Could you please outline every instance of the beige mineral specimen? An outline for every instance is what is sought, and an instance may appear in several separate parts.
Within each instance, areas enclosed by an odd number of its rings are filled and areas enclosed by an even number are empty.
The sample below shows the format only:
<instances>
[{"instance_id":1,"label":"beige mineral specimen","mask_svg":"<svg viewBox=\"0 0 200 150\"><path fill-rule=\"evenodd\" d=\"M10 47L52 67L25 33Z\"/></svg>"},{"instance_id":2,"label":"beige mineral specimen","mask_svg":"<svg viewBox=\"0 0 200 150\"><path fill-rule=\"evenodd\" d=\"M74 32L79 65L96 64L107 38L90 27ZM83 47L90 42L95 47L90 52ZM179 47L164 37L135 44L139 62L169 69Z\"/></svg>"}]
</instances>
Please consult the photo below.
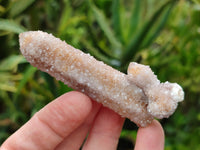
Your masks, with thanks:
<instances>
[{"instance_id":1,"label":"beige mineral specimen","mask_svg":"<svg viewBox=\"0 0 200 150\"><path fill-rule=\"evenodd\" d=\"M113 110L122 116L128 118L139 126L144 127L151 123L154 117L160 118L168 117L175 111L178 102L182 101L184 97L184 93L182 89L178 84L166 82L167 83L160 83L160 82L148 66L135 63L130 63L128 70L128 75L127 75L116 70L100 61L98 61L93 57L71 46L50 34L40 31L28 31L30 32L21 33L19 37L20 43L20 50L25 57L32 65L49 74L76 90L83 92L94 100Z\"/></svg>"}]
</instances>

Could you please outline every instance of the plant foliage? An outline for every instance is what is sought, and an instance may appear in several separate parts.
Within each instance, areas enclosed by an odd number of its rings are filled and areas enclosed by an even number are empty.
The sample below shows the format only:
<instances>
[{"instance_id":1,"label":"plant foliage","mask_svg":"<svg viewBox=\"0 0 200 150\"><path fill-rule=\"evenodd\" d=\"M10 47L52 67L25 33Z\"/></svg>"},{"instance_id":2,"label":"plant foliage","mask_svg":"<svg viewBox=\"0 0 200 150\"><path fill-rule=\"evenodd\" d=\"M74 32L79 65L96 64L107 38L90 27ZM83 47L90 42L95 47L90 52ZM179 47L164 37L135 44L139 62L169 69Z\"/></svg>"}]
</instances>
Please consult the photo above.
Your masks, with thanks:
<instances>
[{"instance_id":1,"label":"plant foliage","mask_svg":"<svg viewBox=\"0 0 200 150\"><path fill-rule=\"evenodd\" d=\"M130 61L137 61L137 62L150 65L161 81L177 82L183 86L185 93L185 101L181 103L174 115L168 119L160 121L165 129L166 139L165 149L170 150L174 149L181 150L191 149L196 150L200 149L199 139L200 137L200 93L200 66L200 4L199 0L164 0L160 1L154 0L98 0L94 1L90 0L61 0L57 1L51 0L42 0L38 1L34 0L0 0L0 85L0 144L10 135L26 122L36 112L52 100L71 89L59 81L29 65L19 51L18 34L25 31L32 30L42 30L51 33L77 48L91 54L98 59L121 71L125 72ZM134 145L136 137L136 127L131 123L127 121L121 134L121 138L129 141ZM132 130L129 129L130 125Z\"/></svg>"}]
</instances>

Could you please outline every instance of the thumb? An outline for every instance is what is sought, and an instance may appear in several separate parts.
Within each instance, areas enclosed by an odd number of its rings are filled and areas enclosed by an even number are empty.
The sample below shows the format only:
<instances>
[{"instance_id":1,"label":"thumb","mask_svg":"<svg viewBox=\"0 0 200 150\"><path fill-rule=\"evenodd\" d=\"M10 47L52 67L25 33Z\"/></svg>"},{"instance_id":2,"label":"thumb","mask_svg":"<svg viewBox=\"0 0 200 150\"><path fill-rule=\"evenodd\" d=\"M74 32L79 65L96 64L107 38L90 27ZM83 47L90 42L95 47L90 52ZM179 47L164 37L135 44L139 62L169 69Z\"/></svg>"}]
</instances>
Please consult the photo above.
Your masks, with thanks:
<instances>
[{"instance_id":1,"label":"thumb","mask_svg":"<svg viewBox=\"0 0 200 150\"><path fill-rule=\"evenodd\" d=\"M135 148L135 150L163 150L164 148L164 131L160 123L156 120L154 120L148 127L144 128L142 128L140 127L138 131L137 136Z\"/></svg>"}]
</instances>

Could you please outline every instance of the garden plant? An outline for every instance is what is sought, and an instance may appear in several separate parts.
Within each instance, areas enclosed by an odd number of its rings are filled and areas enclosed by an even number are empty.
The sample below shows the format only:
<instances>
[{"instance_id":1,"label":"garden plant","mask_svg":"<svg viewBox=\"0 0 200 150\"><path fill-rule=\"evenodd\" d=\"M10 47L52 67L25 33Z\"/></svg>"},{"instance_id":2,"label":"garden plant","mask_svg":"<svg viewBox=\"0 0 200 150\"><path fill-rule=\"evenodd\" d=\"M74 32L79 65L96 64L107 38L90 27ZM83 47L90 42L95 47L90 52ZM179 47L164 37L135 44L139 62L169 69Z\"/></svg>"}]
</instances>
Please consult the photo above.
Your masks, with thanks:
<instances>
[{"instance_id":1,"label":"garden plant","mask_svg":"<svg viewBox=\"0 0 200 150\"><path fill-rule=\"evenodd\" d=\"M19 33L31 30L40 30L51 33L77 48L92 55L99 60L103 61L107 64L125 73L129 62L133 61L147 65L150 65L152 69L161 81L177 82L182 86L185 92L185 100L179 105L177 110L170 118L161 120L160 121L165 131L165 150L186 150L191 149L196 150L200 150L200 42L200 0L164 0L160 1L154 0L62 0L55 1L51 0L0 0L0 144L26 122L39 110L52 100L61 95L69 91L73 90L61 82L56 80L47 74L38 70L30 65L20 53L18 37ZM122 130L119 142L118 149L133 149L136 137L137 127L127 119Z\"/></svg>"}]
</instances>

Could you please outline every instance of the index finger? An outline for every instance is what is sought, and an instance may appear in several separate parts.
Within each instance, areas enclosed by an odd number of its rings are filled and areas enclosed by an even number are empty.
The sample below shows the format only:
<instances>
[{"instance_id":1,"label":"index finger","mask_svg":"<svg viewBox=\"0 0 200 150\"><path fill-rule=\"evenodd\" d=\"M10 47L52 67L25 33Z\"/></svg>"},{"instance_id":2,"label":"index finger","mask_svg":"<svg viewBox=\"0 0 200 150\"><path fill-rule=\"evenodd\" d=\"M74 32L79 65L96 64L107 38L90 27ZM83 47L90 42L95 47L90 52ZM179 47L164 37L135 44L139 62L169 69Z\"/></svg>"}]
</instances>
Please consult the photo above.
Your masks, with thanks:
<instances>
[{"instance_id":1,"label":"index finger","mask_svg":"<svg viewBox=\"0 0 200 150\"><path fill-rule=\"evenodd\" d=\"M69 92L50 103L45 107L33 116L31 120L29 121L23 126L15 133L5 141L0 150L6 150L10 149L21 150L51 150L55 148L58 144L74 130L85 120L92 108L92 104L90 98L81 93L77 92Z\"/></svg>"}]
</instances>

